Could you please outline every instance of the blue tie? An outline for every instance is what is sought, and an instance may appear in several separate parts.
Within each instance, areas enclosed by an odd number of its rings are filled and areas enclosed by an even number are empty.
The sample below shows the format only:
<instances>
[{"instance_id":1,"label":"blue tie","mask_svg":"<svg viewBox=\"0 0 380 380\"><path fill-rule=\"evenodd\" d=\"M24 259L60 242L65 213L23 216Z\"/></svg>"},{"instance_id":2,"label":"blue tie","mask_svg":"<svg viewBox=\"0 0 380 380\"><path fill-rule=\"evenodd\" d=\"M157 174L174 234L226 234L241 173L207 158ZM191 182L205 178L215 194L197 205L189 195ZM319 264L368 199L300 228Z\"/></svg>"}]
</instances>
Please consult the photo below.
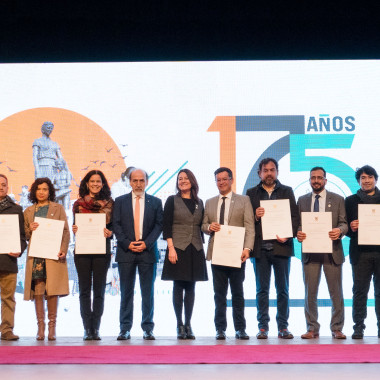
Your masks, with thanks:
<instances>
[{"instance_id":1,"label":"blue tie","mask_svg":"<svg viewBox=\"0 0 380 380\"><path fill-rule=\"evenodd\" d=\"M319 212L319 201L320 195L316 195L315 198L314 206L313 211L315 212Z\"/></svg>"}]
</instances>

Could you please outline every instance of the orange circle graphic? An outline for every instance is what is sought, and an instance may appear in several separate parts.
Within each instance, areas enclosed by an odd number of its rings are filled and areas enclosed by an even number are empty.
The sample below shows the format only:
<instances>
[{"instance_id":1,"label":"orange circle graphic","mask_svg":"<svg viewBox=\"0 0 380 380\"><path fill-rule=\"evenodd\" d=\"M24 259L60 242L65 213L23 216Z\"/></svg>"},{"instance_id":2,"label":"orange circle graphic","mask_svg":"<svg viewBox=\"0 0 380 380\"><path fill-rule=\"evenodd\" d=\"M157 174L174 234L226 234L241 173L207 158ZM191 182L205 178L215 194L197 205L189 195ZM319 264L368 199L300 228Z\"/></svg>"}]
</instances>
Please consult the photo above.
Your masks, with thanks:
<instances>
[{"instance_id":1,"label":"orange circle graphic","mask_svg":"<svg viewBox=\"0 0 380 380\"><path fill-rule=\"evenodd\" d=\"M41 127L46 120L54 123L54 129L50 136L51 140L59 144L63 156L74 179L71 184L71 192L70 199L77 199L80 182L87 172L94 169L101 170L105 175L110 186L120 179L121 173L126 170L125 162L117 145L109 135L97 124L83 115L69 110L58 108L44 107L25 110L12 115L0 121L0 172L8 177L9 191L13 193L16 199L19 200L23 184L30 187L35 178L33 160L32 145L34 140L42 136Z\"/></svg>"}]
</instances>

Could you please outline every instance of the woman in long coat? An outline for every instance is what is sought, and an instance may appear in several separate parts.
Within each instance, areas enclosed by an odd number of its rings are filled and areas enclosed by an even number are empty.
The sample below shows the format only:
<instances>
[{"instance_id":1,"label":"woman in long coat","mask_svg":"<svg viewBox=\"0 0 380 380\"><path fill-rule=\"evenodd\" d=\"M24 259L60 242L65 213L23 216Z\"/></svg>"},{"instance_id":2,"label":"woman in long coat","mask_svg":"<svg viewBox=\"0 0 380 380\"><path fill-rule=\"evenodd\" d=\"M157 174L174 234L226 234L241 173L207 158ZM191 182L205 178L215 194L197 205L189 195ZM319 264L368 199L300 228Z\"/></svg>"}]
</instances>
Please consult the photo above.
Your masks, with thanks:
<instances>
[{"instance_id":1,"label":"woman in long coat","mask_svg":"<svg viewBox=\"0 0 380 380\"><path fill-rule=\"evenodd\" d=\"M70 239L70 234L65 211L62 205L54 202L55 198L55 189L49 178L38 178L32 185L30 191L29 198L33 205L27 208L24 212L26 240L32 239L33 233L38 227L38 223L34 221L35 217L41 217L52 219L61 220L65 222L61 245L56 260L31 257L28 255L26 266L24 296L24 300L34 300L38 325L37 340L44 340L45 336L45 309L44 300L46 297L48 312L48 340L56 340L56 323L58 303L58 296L65 296L69 294L69 286L66 256Z\"/></svg>"}]
</instances>

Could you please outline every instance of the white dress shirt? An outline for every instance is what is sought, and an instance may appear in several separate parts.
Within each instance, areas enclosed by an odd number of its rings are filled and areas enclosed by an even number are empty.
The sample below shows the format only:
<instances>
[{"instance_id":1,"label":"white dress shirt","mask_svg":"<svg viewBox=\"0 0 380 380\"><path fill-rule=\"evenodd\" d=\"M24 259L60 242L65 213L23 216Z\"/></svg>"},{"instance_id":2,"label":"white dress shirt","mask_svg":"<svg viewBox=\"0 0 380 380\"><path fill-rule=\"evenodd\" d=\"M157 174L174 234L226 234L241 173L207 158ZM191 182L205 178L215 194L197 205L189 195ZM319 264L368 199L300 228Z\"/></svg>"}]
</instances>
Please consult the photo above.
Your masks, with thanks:
<instances>
[{"instance_id":1,"label":"white dress shirt","mask_svg":"<svg viewBox=\"0 0 380 380\"><path fill-rule=\"evenodd\" d=\"M326 200L327 194L325 188L323 191L318 194L319 196L320 194L319 203L319 212L325 212L326 208L325 209L326 204ZM312 195L311 212L315 211L314 210L315 197L317 194L313 192Z\"/></svg>"},{"instance_id":2,"label":"white dress shirt","mask_svg":"<svg viewBox=\"0 0 380 380\"><path fill-rule=\"evenodd\" d=\"M229 211L231 202L232 194L232 190L231 192L225 195L219 195L219 198L217 212L217 223L219 223L220 216L220 212L221 206L223 202L223 197L226 197L225 202L224 222L224 225L228 225L228 221Z\"/></svg>"}]
</instances>

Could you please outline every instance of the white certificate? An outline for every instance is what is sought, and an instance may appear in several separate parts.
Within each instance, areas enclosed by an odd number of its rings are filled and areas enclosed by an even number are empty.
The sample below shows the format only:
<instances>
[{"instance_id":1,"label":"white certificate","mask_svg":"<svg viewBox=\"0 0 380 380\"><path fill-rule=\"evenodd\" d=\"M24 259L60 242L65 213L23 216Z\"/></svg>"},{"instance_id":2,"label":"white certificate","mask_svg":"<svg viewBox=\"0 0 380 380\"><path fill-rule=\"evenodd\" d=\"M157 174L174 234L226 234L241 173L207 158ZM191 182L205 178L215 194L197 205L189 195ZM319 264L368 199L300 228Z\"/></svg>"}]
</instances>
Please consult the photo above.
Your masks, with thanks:
<instances>
[{"instance_id":1,"label":"white certificate","mask_svg":"<svg viewBox=\"0 0 380 380\"><path fill-rule=\"evenodd\" d=\"M39 217L35 217L34 221L40 225L38 227L32 234L29 251L28 255L32 257L44 258L49 259L58 260L58 255L60 251L62 240L64 225L64 221Z\"/></svg>"},{"instance_id":2,"label":"white certificate","mask_svg":"<svg viewBox=\"0 0 380 380\"><path fill-rule=\"evenodd\" d=\"M332 212L302 212L301 215L302 230L306 235L306 239L302 243L302 253L332 253L332 241L328 235L328 234L332 229Z\"/></svg>"},{"instance_id":3,"label":"white certificate","mask_svg":"<svg viewBox=\"0 0 380 380\"><path fill-rule=\"evenodd\" d=\"M106 213L79 213L75 215L75 224L78 226L78 230L75 236L75 254L106 254L106 239L104 236L104 229L106 226Z\"/></svg>"},{"instance_id":4,"label":"white certificate","mask_svg":"<svg viewBox=\"0 0 380 380\"><path fill-rule=\"evenodd\" d=\"M265 214L261 219L263 240L268 240L277 239L277 235L281 238L292 238L293 236L289 199L285 199L281 200L261 200L259 205L265 209Z\"/></svg>"},{"instance_id":5,"label":"white certificate","mask_svg":"<svg viewBox=\"0 0 380 380\"><path fill-rule=\"evenodd\" d=\"M19 214L0 214L0 254L17 253L21 252L20 238L19 221Z\"/></svg>"},{"instance_id":6,"label":"white certificate","mask_svg":"<svg viewBox=\"0 0 380 380\"><path fill-rule=\"evenodd\" d=\"M358 204L358 218L359 222L358 235L358 245L380 245L380 204Z\"/></svg>"},{"instance_id":7,"label":"white certificate","mask_svg":"<svg viewBox=\"0 0 380 380\"><path fill-rule=\"evenodd\" d=\"M221 225L221 230L215 233L214 240L212 259L212 264L233 267L241 268L241 257L243 250L244 246L245 228L243 227L230 226L226 225Z\"/></svg>"}]
</instances>

